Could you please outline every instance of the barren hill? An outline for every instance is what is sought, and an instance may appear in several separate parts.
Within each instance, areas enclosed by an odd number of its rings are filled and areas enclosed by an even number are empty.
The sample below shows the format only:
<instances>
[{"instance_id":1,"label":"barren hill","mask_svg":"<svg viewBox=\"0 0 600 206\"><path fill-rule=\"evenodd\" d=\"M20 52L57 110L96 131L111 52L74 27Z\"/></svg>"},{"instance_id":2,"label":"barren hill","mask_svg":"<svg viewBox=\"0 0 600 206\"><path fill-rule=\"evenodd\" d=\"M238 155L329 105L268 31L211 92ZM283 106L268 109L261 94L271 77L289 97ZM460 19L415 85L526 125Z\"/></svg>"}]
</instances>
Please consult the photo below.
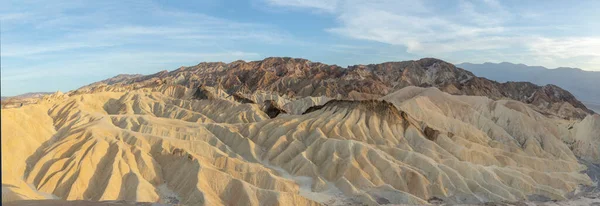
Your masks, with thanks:
<instances>
[{"instance_id":1,"label":"barren hill","mask_svg":"<svg viewBox=\"0 0 600 206\"><path fill-rule=\"evenodd\" d=\"M6 97L2 96L0 103L2 108L8 108L21 107L19 106L35 103L44 96L47 95L52 94L52 92L30 92L32 93L27 93L19 95Z\"/></svg>"},{"instance_id":2,"label":"barren hill","mask_svg":"<svg viewBox=\"0 0 600 206\"><path fill-rule=\"evenodd\" d=\"M587 108L570 93L554 85L539 86L528 82L516 82L500 83L483 78L477 77L470 72L438 59L426 58L415 61L389 62L378 64L349 66L344 68L334 65L328 65L303 59L283 57L272 57L259 61L245 62L240 60L228 64L220 62L203 63L189 67L182 67L171 72L163 71L152 75L142 76L120 76L81 88L73 93L84 93L100 91L125 91L131 89L156 87L162 85L181 85L188 88L195 88L202 85L222 88L230 93L241 92L269 91L292 97L319 96L336 97L340 95L348 97L351 93L370 96L383 96L407 86L436 87L445 92L457 95L468 95L487 96L493 99L512 99L534 105L542 111L549 111L563 118L575 118L582 119L593 112Z\"/></svg>"},{"instance_id":3,"label":"barren hill","mask_svg":"<svg viewBox=\"0 0 600 206\"><path fill-rule=\"evenodd\" d=\"M505 62L500 63L486 63L480 64L464 63L456 65L473 72L475 75L488 78L499 82L516 81L526 81L538 84L554 84L569 91L589 107L597 106L600 102L600 91L597 86L600 79L600 71L586 71L581 69L564 67L551 69L539 66L529 66L522 64L516 64Z\"/></svg>"},{"instance_id":4,"label":"barren hill","mask_svg":"<svg viewBox=\"0 0 600 206\"><path fill-rule=\"evenodd\" d=\"M592 166L600 164L600 116L591 113L568 92L552 85L540 86L529 83L499 83L475 76L471 73L437 59L353 66L346 68L290 58L269 58L262 61L201 64L146 76L124 76L86 86L72 92L48 95L36 104L2 110L2 201L19 205L21 200L38 200L41 205L47 199L102 201L152 202L189 205L363 205L510 202L538 199L567 200L575 190L594 184L590 171L580 160Z\"/></svg>"}]
</instances>

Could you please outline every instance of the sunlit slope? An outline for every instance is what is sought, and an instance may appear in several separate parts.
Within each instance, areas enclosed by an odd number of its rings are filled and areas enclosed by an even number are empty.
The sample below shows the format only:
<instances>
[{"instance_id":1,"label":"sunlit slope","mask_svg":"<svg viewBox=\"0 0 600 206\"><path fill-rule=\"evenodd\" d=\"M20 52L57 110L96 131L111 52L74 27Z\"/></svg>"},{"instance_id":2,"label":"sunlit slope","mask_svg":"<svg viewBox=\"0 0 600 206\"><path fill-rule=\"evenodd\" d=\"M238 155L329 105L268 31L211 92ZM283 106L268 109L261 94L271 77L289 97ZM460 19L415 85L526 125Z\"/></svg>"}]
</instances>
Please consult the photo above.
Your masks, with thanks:
<instances>
[{"instance_id":1,"label":"sunlit slope","mask_svg":"<svg viewBox=\"0 0 600 206\"><path fill-rule=\"evenodd\" d=\"M2 121L1 129L2 169L2 202L23 199L45 199L43 195L33 191L22 178L27 168L28 157L34 154L36 150L46 142L49 141L56 132L53 124L53 120L47 113L49 105L28 105L18 109L2 109L1 115Z\"/></svg>"},{"instance_id":2,"label":"sunlit slope","mask_svg":"<svg viewBox=\"0 0 600 206\"><path fill-rule=\"evenodd\" d=\"M39 191L53 194L63 199L113 200L117 199L141 202L153 202L177 199L180 203L192 205L260 205L259 203L295 204L308 205L315 203L297 195L298 186L292 181L279 177L273 170L237 154L212 133L201 125L189 123L201 119L207 122L225 121L242 122L255 117L259 118L265 114L254 114L251 109L234 110L221 116L215 114L217 110L207 110L197 109L198 104L229 106L236 103L231 102L219 104L209 100L186 102L190 104L180 104L172 99L161 94L117 93L99 93L92 95L77 95L59 103L46 112L43 110L35 113L48 114L52 118L48 125L53 125L59 130L52 144L41 146L37 154L31 155L28 169L20 174ZM3 157L19 159L30 154L10 154L6 151L23 152L19 150L3 149ZM22 144L3 132L3 142L8 139L13 144ZM3 161L3 168L12 168L8 161ZM3 124L3 128L12 128L17 126ZM3 122L9 119L3 112ZM18 175L14 175L11 179L18 179ZM251 105L237 105L241 107L246 107ZM246 148L252 147L246 142Z\"/></svg>"},{"instance_id":3,"label":"sunlit slope","mask_svg":"<svg viewBox=\"0 0 600 206\"><path fill-rule=\"evenodd\" d=\"M327 181L332 182L348 196L357 195L367 202L376 202L383 203L385 198L392 203L418 203L433 197L446 197L462 202L494 201L524 199L527 195L540 194L558 199L563 198L565 193L574 189L579 184L590 184L589 177L578 172L584 168L579 165L571 152L556 150L557 154L537 157L528 155L527 148L522 148L513 143L495 141L477 129L450 119L456 124L452 130L430 126L425 122L415 120L386 102L376 102L337 101L326 104L322 109L300 116L292 116L255 123L242 133L258 144L269 148L264 156L270 163L282 167L293 175L313 177L313 190L317 189ZM555 155L565 158L557 161Z\"/></svg>"},{"instance_id":4,"label":"sunlit slope","mask_svg":"<svg viewBox=\"0 0 600 206\"><path fill-rule=\"evenodd\" d=\"M572 161L576 160L575 154L581 158L594 162L600 161L598 156L599 150L600 132L599 115L591 115L580 122L547 117L535 111L530 106L517 101L509 100L503 100L493 101L486 97L472 96L455 96L446 94L434 88L409 87L382 98L394 103L399 108L410 113L414 117L434 126L455 132L482 132L494 140L510 145L514 145L523 149L527 156L550 158ZM461 131L455 130L467 127Z\"/></svg>"},{"instance_id":5,"label":"sunlit slope","mask_svg":"<svg viewBox=\"0 0 600 206\"><path fill-rule=\"evenodd\" d=\"M570 131L573 137L572 147L575 154L583 158L588 161L592 162L596 164L600 164L600 115L590 115L580 122L572 126Z\"/></svg>"},{"instance_id":6,"label":"sunlit slope","mask_svg":"<svg viewBox=\"0 0 600 206\"><path fill-rule=\"evenodd\" d=\"M576 161L578 157L598 160L597 116L591 116L580 122L548 118L527 105L517 101L493 100L483 97L453 96L435 89L408 87L376 100L331 100L327 97L293 98L266 93L258 93L229 95L222 90L208 87L190 89L180 86L166 86L158 88L83 94L69 96L58 94L46 97L40 103L20 108L2 110L2 144L3 202L24 199L58 198L68 200L122 200L141 202L179 203L186 205L316 205L323 203L342 205L353 204L381 205L386 204L427 204L433 197L456 203L472 203L523 200L532 195L541 195L560 200L579 185L592 185L590 178L581 171L586 169ZM269 101L286 112L270 118L262 105Z\"/></svg>"}]
</instances>

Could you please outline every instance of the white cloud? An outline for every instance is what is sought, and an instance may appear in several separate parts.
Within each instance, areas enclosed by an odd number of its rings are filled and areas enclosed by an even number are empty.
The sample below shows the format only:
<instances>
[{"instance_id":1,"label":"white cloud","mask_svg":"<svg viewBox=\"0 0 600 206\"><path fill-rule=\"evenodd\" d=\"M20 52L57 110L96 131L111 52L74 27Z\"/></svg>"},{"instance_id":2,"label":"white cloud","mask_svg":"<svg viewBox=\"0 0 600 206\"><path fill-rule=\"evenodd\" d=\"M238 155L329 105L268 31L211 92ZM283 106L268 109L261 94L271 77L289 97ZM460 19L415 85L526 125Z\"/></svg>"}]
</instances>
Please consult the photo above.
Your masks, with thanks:
<instances>
[{"instance_id":1,"label":"white cloud","mask_svg":"<svg viewBox=\"0 0 600 206\"><path fill-rule=\"evenodd\" d=\"M460 0L458 4L459 6L459 14L464 17L466 22L470 22L480 26L489 26L500 25L505 22L512 18L512 15L498 2L494 0L484 0L482 5L478 6L471 1L465 0Z\"/></svg>"},{"instance_id":2,"label":"white cloud","mask_svg":"<svg viewBox=\"0 0 600 206\"><path fill-rule=\"evenodd\" d=\"M318 9L329 12L334 12L337 6L338 6L338 0L265 0L268 4L277 6L298 7L303 8Z\"/></svg>"},{"instance_id":3,"label":"white cloud","mask_svg":"<svg viewBox=\"0 0 600 206\"><path fill-rule=\"evenodd\" d=\"M580 37L558 38L552 38L540 37L535 40L528 43L531 50L537 54L560 58L570 58L582 56L593 57L600 57L600 37Z\"/></svg>"},{"instance_id":4,"label":"white cloud","mask_svg":"<svg viewBox=\"0 0 600 206\"><path fill-rule=\"evenodd\" d=\"M562 67L566 66L571 67L580 67L590 69L600 69L600 36L598 37L576 37L556 38L538 37L526 43L533 56L551 67Z\"/></svg>"},{"instance_id":5,"label":"white cloud","mask_svg":"<svg viewBox=\"0 0 600 206\"><path fill-rule=\"evenodd\" d=\"M75 42L67 42L63 43L51 43L39 45L33 45L25 44L27 45L19 44L2 44L2 53L0 53L0 56L5 57L22 57L45 53L56 52L73 49L90 48L104 47L115 46L114 44L108 43L97 43Z\"/></svg>"},{"instance_id":6,"label":"white cloud","mask_svg":"<svg viewBox=\"0 0 600 206\"><path fill-rule=\"evenodd\" d=\"M592 62L600 62L600 35L594 36L553 36L553 33L565 33L574 29L565 29L565 25L545 25L535 24L536 19L546 15L541 11L529 11L525 9L516 10L501 4L505 2L494 0L467 0L445 1L395 0L362 1L356 0L340 0L335 2L335 7L325 7L318 3L311 1L293 1L287 4L279 3L280 6L323 9L335 15L337 25L325 30L331 33L348 38L372 41L393 45L404 46L409 53L425 56L434 56L440 58L457 58L457 52L463 52L462 61L475 61L468 58L485 59L499 59L503 61L525 61L521 63L549 66L564 66L585 67L589 69L600 69L600 64L591 65ZM524 22L527 18L532 22ZM484 58L480 55L489 55ZM520 55L511 55L515 53Z\"/></svg>"},{"instance_id":7,"label":"white cloud","mask_svg":"<svg viewBox=\"0 0 600 206\"><path fill-rule=\"evenodd\" d=\"M2 94L62 88L75 89L75 87L87 84L94 79L100 79L123 73L140 73L147 74L161 70L196 64L202 61L215 61L254 60L260 57L260 47L249 47L253 45L296 43L292 36L270 25L258 23L249 23L220 18L199 13L176 11L161 7L152 2L132 0L134 1L83 1L47 2L17 1L9 3L0 0L0 17L2 21L1 49L2 65ZM24 87L22 82L35 82ZM63 82L57 82L56 79L67 79Z\"/></svg>"},{"instance_id":8,"label":"white cloud","mask_svg":"<svg viewBox=\"0 0 600 206\"><path fill-rule=\"evenodd\" d=\"M18 13L0 12L0 19L15 22L18 18L22 26L24 21L32 31L25 32L3 27L2 42L3 40L1 57L29 58L33 55L53 54L78 49L91 49L118 46L138 45L151 46L160 46L160 50L166 48L201 46L220 44L225 44L236 41L248 41L272 44L293 42L291 35L269 26L261 24L243 23L196 13L172 11L147 3L138 8L128 8L139 4L123 5L106 3L103 7L98 8L98 12L84 12L80 15L71 15L65 14L65 10L76 8L87 8L85 4L74 3L51 5L47 7L32 4L29 13ZM154 24L151 25L138 23L136 19L139 13L147 14L146 18ZM129 14L130 9L139 10L136 14Z\"/></svg>"},{"instance_id":9,"label":"white cloud","mask_svg":"<svg viewBox=\"0 0 600 206\"><path fill-rule=\"evenodd\" d=\"M7 22L16 21L24 19L26 19L29 17L29 13L23 12L21 13L8 13L0 14L0 21L3 23Z\"/></svg>"},{"instance_id":10,"label":"white cloud","mask_svg":"<svg viewBox=\"0 0 600 206\"><path fill-rule=\"evenodd\" d=\"M427 7L421 5L423 1L403 1L405 4L394 3L387 6L388 2L380 1L382 5L371 3L365 4L355 3L339 13L338 19L340 26L327 30L333 33L353 38L369 40L396 45L402 45L406 46L408 51L417 53L430 54L463 50L480 50L482 47L487 49L500 47L504 47L505 45L500 38L490 38L489 35L496 34L503 32L505 28L497 25L483 26L470 25L452 21L446 17L433 15L433 11L425 9ZM467 8L472 12L467 12L475 18L482 18L483 14L475 13L472 8ZM416 8L420 8L416 13L405 8ZM487 45L486 46L485 42L494 44ZM469 7L474 6L469 3Z\"/></svg>"}]
</instances>

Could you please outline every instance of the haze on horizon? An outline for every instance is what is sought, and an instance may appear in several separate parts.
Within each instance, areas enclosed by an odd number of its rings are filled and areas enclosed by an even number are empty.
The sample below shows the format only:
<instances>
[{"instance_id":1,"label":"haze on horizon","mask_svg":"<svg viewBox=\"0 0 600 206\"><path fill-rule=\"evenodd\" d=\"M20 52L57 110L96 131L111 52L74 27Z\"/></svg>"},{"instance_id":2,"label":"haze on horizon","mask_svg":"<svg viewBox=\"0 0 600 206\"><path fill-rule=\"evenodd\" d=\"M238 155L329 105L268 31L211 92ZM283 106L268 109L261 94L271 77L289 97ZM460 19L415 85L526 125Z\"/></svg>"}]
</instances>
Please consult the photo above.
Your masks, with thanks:
<instances>
[{"instance_id":1,"label":"haze on horizon","mask_svg":"<svg viewBox=\"0 0 600 206\"><path fill-rule=\"evenodd\" d=\"M542 3L535 1L462 0L458 1L408 0L396 1L392 0L370 1L348 0L270 0L226 1L210 0L199 2L143 1L53 1L7 1L0 2L1 44L1 75L2 97L37 91L66 91L122 73L136 73L147 74L208 61L258 60L271 56L290 56L341 66L416 59L432 57L455 63L512 62L551 68L571 67L600 72L600 24L599 1L546 1Z\"/></svg>"}]
</instances>

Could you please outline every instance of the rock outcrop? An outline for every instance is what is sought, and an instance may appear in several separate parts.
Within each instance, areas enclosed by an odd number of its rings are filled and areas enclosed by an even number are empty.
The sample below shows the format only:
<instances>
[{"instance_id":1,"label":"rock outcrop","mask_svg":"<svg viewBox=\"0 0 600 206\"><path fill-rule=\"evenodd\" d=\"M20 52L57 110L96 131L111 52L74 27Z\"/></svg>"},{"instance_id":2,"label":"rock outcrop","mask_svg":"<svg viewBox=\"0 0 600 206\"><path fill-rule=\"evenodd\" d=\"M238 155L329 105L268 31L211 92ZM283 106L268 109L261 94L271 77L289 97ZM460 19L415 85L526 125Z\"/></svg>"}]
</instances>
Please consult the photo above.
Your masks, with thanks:
<instances>
[{"instance_id":1,"label":"rock outcrop","mask_svg":"<svg viewBox=\"0 0 600 206\"><path fill-rule=\"evenodd\" d=\"M181 68L172 72L162 71L153 75L117 77L81 88L73 92L74 94L98 91L125 91L132 89L155 87L162 84L176 84L191 88L196 88L201 85L216 87L220 87L232 94L237 92L248 93L260 91L267 91L291 97L324 96L334 98L340 95L345 97L354 96L384 96L407 86L436 87L451 94L463 95L486 96L493 99L512 99L534 105L541 111L550 111L552 115L567 119L582 119L588 114L594 113L580 102L569 92L553 85L540 86L526 82L516 82L500 83L483 78L477 77L470 72L438 59L426 58L415 61L389 62L379 64L361 65L350 66L346 68L314 62L304 59L273 57L251 62L237 61L228 64L220 62L206 63L201 63L195 66Z\"/></svg>"}]
</instances>

